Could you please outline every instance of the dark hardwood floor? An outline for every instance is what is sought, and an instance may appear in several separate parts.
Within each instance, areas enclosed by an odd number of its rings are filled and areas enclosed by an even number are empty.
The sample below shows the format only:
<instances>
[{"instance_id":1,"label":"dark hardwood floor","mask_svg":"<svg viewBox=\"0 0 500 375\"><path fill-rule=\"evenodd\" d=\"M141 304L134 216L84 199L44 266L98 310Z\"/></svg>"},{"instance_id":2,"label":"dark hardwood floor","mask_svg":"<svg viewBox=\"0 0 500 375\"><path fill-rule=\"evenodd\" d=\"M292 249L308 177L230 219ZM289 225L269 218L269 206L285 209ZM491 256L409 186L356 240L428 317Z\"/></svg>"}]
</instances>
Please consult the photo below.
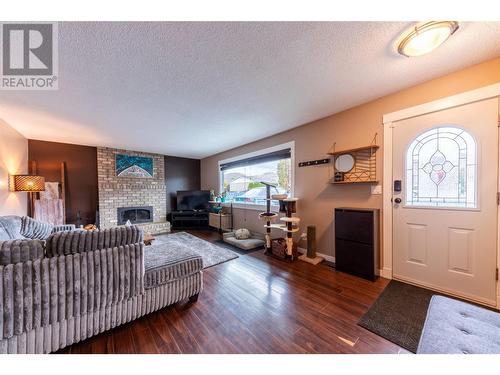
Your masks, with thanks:
<instances>
[{"instance_id":1,"label":"dark hardwood floor","mask_svg":"<svg viewBox=\"0 0 500 375\"><path fill-rule=\"evenodd\" d=\"M299 261L287 263L266 256L259 251L204 270L204 290L197 303L182 302L166 308L62 350L58 353L403 353L405 350L355 324L382 291L389 281L382 279L372 282L342 273L323 265L315 266ZM190 232L212 242L220 236L214 232Z\"/></svg>"}]
</instances>

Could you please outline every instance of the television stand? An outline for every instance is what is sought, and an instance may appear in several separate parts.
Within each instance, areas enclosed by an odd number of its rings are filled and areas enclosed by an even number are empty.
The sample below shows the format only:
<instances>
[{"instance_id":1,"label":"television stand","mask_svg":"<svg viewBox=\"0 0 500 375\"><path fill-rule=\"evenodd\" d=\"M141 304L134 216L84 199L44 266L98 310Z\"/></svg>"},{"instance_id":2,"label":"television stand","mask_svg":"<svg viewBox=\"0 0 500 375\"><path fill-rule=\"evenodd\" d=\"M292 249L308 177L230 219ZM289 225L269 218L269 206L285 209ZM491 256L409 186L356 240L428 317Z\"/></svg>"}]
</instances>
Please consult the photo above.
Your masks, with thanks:
<instances>
[{"instance_id":1,"label":"television stand","mask_svg":"<svg viewBox=\"0 0 500 375\"><path fill-rule=\"evenodd\" d=\"M209 229L209 215L208 211L197 211L188 210L184 211L171 211L171 220L172 228L176 230L183 229Z\"/></svg>"}]
</instances>

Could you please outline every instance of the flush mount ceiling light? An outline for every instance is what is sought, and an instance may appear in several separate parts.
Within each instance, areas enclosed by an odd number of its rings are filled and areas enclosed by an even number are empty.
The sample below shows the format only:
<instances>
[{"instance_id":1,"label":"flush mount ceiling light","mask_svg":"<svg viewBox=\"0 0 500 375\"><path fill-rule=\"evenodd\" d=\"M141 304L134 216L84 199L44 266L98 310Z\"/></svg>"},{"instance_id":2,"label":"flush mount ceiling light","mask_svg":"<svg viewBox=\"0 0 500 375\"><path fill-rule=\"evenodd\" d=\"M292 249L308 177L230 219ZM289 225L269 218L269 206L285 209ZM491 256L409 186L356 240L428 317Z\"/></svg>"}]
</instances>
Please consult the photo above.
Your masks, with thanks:
<instances>
[{"instance_id":1,"label":"flush mount ceiling light","mask_svg":"<svg viewBox=\"0 0 500 375\"><path fill-rule=\"evenodd\" d=\"M400 40L397 47L398 53L404 56L409 57L420 56L428 53L432 51L447 40L459 27L459 23L455 21L431 21L414 26L411 30L410 30L401 36Z\"/></svg>"}]
</instances>

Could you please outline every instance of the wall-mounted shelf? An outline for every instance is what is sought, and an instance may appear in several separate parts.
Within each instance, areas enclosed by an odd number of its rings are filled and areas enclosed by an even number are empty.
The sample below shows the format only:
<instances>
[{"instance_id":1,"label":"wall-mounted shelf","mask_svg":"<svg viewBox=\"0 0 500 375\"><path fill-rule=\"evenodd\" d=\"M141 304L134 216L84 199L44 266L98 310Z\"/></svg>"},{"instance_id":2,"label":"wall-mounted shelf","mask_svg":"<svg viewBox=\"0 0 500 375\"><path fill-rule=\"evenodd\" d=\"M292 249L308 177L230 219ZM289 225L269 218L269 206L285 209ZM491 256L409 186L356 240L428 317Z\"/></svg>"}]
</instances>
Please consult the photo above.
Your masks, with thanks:
<instances>
[{"instance_id":1,"label":"wall-mounted shelf","mask_svg":"<svg viewBox=\"0 0 500 375\"><path fill-rule=\"evenodd\" d=\"M378 180L366 180L348 181L334 181L333 179L329 182L332 184L348 184L365 183L375 183L375 184L379 182Z\"/></svg>"},{"instance_id":2,"label":"wall-mounted shelf","mask_svg":"<svg viewBox=\"0 0 500 375\"><path fill-rule=\"evenodd\" d=\"M327 153L330 155L336 156L344 154L350 154L361 151L371 150L376 151L381 146L375 145L371 145L367 146L359 147L356 148L348 149L337 151L333 150Z\"/></svg>"},{"instance_id":3,"label":"wall-mounted shelf","mask_svg":"<svg viewBox=\"0 0 500 375\"><path fill-rule=\"evenodd\" d=\"M378 183L376 171L376 151L381 147L376 144L376 133L370 145L348 149L336 150L334 143L332 149L327 153L333 157L333 175L330 179L330 183L335 184L369 183ZM355 160L351 170L344 172L337 170L337 159L343 155L350 155Z\"/></svg>"}]
</instances>

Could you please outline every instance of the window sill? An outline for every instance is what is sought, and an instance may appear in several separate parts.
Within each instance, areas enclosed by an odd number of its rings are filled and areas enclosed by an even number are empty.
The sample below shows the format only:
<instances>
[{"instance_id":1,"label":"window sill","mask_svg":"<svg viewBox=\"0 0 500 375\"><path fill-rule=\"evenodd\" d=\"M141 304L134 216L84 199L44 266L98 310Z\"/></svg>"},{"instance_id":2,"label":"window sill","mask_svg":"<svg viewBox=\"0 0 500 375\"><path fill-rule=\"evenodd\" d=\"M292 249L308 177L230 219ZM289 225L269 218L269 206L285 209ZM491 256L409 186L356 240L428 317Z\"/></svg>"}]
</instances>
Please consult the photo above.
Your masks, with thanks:
<instances>
[{"instance_id":1,"label":"window sill","mask_svg":"<svg viewBox=\"0 0 500 375\"><path fill-rule=\"evenodd\" d=\"M233 202L232 207L235 209L242 209L260 211L266 211L266 205L253 204L249 204ZM231 207L231 203L232 202L221 202L221 206L224 207ZM278 206L271 206L271 211L274 212L278 212L279 208Z\"/></svg>"}]
</instances>

